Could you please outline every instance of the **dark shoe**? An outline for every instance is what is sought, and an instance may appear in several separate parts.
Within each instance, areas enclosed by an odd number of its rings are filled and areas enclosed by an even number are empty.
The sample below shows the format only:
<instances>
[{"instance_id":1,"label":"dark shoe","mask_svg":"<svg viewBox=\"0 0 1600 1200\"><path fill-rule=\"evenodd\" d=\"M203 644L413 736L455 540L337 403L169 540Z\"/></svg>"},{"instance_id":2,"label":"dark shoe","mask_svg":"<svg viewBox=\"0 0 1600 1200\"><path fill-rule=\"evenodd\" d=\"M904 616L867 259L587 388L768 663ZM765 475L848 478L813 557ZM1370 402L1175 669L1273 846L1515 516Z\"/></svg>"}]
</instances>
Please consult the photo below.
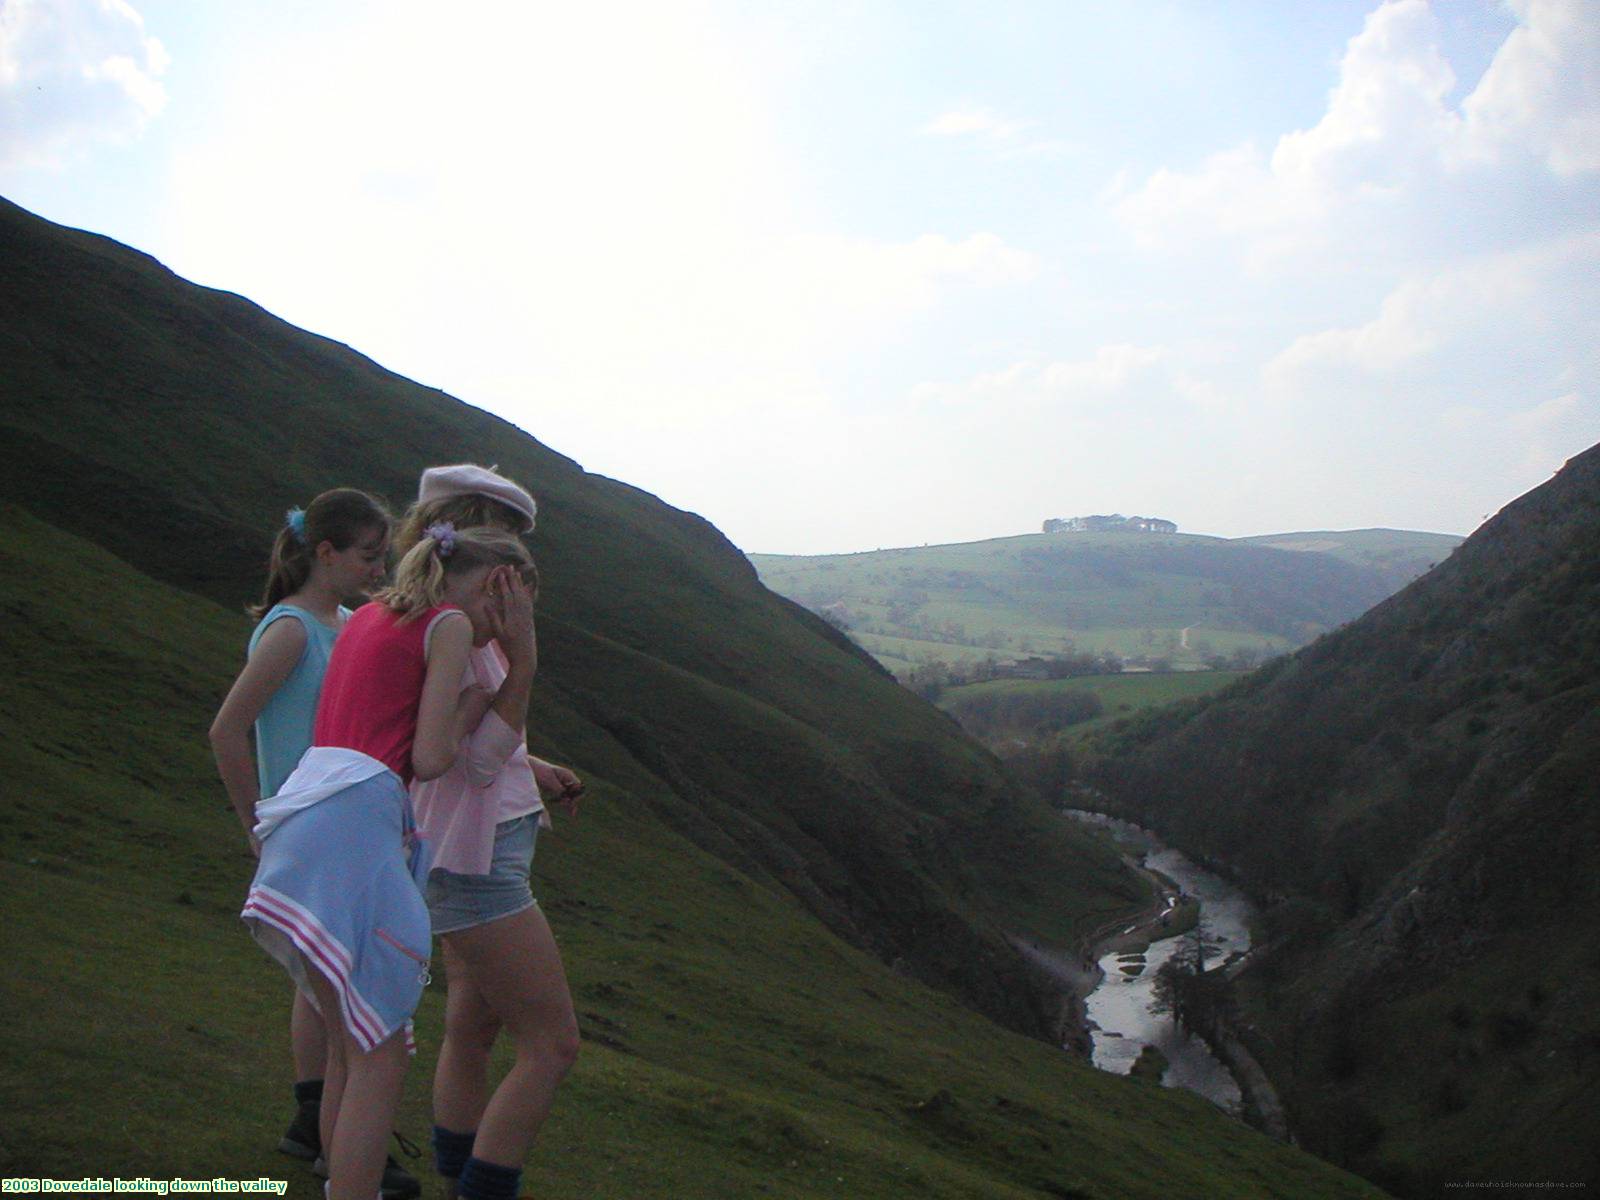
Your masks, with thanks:
<instances>
[{"instance_id":1,"label":"dark shoe","mask_svg":"<svg viewBox=\"0 0 1600 1200\"><path fill-rule=\"evenodd\" d=\"M420 1182L390 1155L387 1159L380 1183L381 1200L415 1200L421 1193ZM312 1166L313 1173L319 1178L328 1179L328 1171L325 1160L319 1155Z\"/></svg>"},{"instance_id":2,"label":"dark shoe","mask_svg":"<svg viewBox=\"0 0 1600 1200\"><path fill-rule=\"evenodd\" d=\"M319 1100L300 1103L295 1119L288 1128L278 1144L279 1152L306 1161L317 1160L321 1153L321 1146L319 1128Z\"/></svg>"},{"instance_id":3,"label":"dark shoe","mask_svg":"<svg viewBox=\"0 0 1600 1200\"><path fill-rule=\"evenodd\" d=\"M384 1200L413 1200L421 1195L421 1187L418 1179L398 1163L392 1155L387 1158L380 1185L380 1192Z\"/></svg>"}]
</instances>

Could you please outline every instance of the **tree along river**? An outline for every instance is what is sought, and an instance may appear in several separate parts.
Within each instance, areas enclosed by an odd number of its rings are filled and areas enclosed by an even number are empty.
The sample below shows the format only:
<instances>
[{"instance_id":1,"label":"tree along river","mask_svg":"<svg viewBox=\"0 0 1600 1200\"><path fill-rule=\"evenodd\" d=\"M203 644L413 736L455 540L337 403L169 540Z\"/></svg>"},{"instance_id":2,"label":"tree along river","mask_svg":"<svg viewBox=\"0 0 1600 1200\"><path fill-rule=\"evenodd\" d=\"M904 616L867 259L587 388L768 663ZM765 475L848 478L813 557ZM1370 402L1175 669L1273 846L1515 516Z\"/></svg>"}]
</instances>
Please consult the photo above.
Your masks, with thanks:
<instances>
[{"instance_id":1,"label":"tree along river","mask_svg":"<svg viewBox=\"0 0 1600 1200\"><path fill-rule=\"evenodd\" d=\"M1186 950L1192 953L1198 932L1206 969L1216 969L1248 952L1254 907L1238 889L1164 844L1154 834L1132 823L1082 811L1069 811L1071 818L1108 830L1121 848L1148 870L1160 874L1201 905L1197 930L1153 942L1144 953L1109 952L1096 964L1104 979L1087 997L1086 1005L1093 1045L1092 1060L1095 1067L1121 1074L1129 1073L1146 1046L1154 1046L1168 1061L1162 1083L1196 1092L1234 1115L1241 1113L1242 1099L1238 1083L1202 1040L1186 1032L1168 1012L1158 1011L1155 993L1156 974L1164 964Z\"/></svg>"}]
</instances>

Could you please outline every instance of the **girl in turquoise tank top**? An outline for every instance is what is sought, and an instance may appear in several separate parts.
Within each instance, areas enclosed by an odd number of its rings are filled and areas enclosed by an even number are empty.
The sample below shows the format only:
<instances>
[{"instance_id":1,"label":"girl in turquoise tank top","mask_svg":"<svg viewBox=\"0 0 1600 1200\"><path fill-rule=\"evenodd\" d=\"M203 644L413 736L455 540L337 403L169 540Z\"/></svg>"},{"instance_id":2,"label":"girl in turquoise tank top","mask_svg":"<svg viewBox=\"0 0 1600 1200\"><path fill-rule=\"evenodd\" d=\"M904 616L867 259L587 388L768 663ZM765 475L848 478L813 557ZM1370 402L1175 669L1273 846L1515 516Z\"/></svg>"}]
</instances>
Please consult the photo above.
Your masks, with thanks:
<instances>
[{"instance_id":1,"label":"girl in turquoise tank top","mask_svg":"<svg viewBox=\"0 0 1600 1200\"><path fill-rule=\"evenodd\" d=\"M262 603L249 610L259 621L249 641L246 663L211 725L210 738L222 781L253 850L259 856L253 830L257 802L276 793L312 742L312 728L324 674L335 638L349 613L343 602L357 599L384 582L391 522L385 507L364 492L341 487L318 495L304 511L293 509L276 538ZM278 1144L282 1152L311 1161L319 1157L318 1114L327 1048L326 1026L314 1007L297 989L290 1023L295 1075L296 1118ZM421 1192L416 1180L396 1166L383 1179L388 1200L404 1200Z\"/></svg>"}]
</instances>

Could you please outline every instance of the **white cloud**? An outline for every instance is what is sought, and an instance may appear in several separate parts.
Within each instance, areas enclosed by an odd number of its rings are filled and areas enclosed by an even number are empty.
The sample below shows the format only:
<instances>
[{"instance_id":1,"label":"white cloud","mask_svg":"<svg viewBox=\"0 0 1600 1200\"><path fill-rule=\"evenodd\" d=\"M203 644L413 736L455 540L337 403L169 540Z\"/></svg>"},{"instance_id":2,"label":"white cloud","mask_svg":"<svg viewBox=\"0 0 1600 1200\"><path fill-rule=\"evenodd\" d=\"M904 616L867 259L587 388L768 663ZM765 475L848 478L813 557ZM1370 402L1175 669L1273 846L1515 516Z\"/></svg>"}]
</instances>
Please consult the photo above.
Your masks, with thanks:
<instances>
[{"instance_id":1,"label":"white cloud","mask_svg":"<svg viewBox=\"0 0 1600 1200\"><path fill-rule=\"evenodd\" d=\"M1100 347L1092 359L1073 362L1057 362L1045 367L1040 374L1041 381L1050 392L1066 395L1088 391L1104 394L1114 393L1126 387L1131 381L1144 375L1166 356L1161 348L1120 344Z\"/></svg>"},{"instance_id":2,"label":"white cloud","mask_svg":"<svg viewBox=\"0 0 1600 1200\"><path fill-rule=\"evenodd\" d=\"M1504 422L1512 436L1512 445L1519 450L1519 467L1528 472L1550 469L1551 464L1562 460L1571 447L1600 439L1600 411L1577 392L1569 392L1513 414Z\"/></svg>"},{"instance_id":3,"label":"white cloud","mask_svg":"<svg viewBox=\"0 0 1600 1200\"><path fill-rule=\"evenodd\" d=\"M1064 141L1033 136L1036 122L1016 120L1004 117L989 108L980 106L964 106L945 111L922 127L923 135L968 139L985 146L1004 159L1049 157L1063 152L1068 146Z\"/></svg>"},{"instance_id":4,"label":"white cloud","mask_svg":"<svg viewBox=\"0 0 1600 1200\"><path fill-rule=\"evenodd\" d=\"M1090 358L1045 362L1024 361L959 382L923 382L911 391L915 402L943 407L980 405L996 417L1019 418L1044 411L1080 411L1103 410L1109 402L1151 398L1149 393L1173 390L1170 376L1163 368L1172 356L1164 347L1112 344L1099 347Z\"/></svg>"},{"instance_id":5,"label":"white cloud","mask_svg":"<svg viewBox=\"0 0 1600 1200\"><path fill-rule=\"evenodd\" d=\"M482 33L400 18L363 33L359 51L331 37L304 67L299 86L268 110L257 98L274 80L270 62L241 78L217 139L178 156L168 217L174 269L246 294L287 319L346 341L393 369L495 410L600 471L658 487L675 503L702 503L706 461L735 425L772 426L777 411L812 411L842 362L882 350L968 297L1024 287L1041 271L1035 255L980 227L849 237L804 209L804 166L785 160L760 99L754 60L718 39L716 22L685 20L682 5L629 8L631 36L617 40L617 11L580 5L561 9L557 29L531 7L484 47ZM416 62L473 60L471 77L453 76L450 87L415 88Z\"/></svg>"},{"instance_id":6,"label":"white cloud","mask_svg":"<svg viewBox=\"0 0 1600 1200\"><path fill-rule=\"evenodd\" d=\"M1464 530L1462 515L1483 516L1547 478L1565 459L1600 440L1600 231L1470 260L1442 270L1419 270L1389 291L1370 320L1299 337L1264 366L1256 413L1277 456L1296 443L1314 454L1329 494L1336 494L1338 477L1366 480L1372 494L1401 487L1415 527Z\"/></svg>"},{"instance_id":7,"label":"white cloud","mask_svg":"<svg viewBox=\"0 0 1600 1200\"><path fill-rule=\"evenodd\" d=\"M1593 392L1570 391L1507 412L1480 405L1464 404L1443 410L1438 424L1438 444L1466 448L1466 454L1477 453L1479 470L1494 480L1504 479L1499 493L1486 492L1478 515L1484 517L1520 493L1544 481L1571 456L1600 441L1600 401Z\"/></svg>"},{"instance_id":8,"label":"white cloud","mask_svg":"<svg viewBox=\"0 0 1600 1200\"><path fill-rule=\"evenodd\" d=\"M1006 120L986 108L957 108L943 113L925 126L923 133L941 136L976 136L1004 141L1014 140L1021 137L1027 127L1024 123Z\"/></svg>"},{"instance_id":9,"label":"white cloud","mask_svg":"<svg viewBox=\"0 0 1600 1200\"><path fill-rule=\"evenodd\" d=\"M1445 372L1485 382L1496 377L1495 367L1523 366L1552 381L1595 370L1600 323L1594 315L1600 307L1600 234L1579 235L1532 248L1481 257L1445 270L1421 273L1402 282L1384 298L1375 317L1361 325L1330 329L1299 337L1264 366L1264 378L1275 388L1294 387L1313 376L1350 371L1372 376Z\"/></svg>"},{"instance_id":10,"label":"white cloud","mask_svg":"<svg viewBox=\"0 0 1600 1200\"><path fill-rule=\"evenodd\" d=\"M1600 23L1592 0L1513 0L1521 26L1513 32L1472 95L1462 104L1472 146L1481 155L1533 153L1543 157L1553 171L1565 175L1600 169Z\"/></svg>"},{"instance_id":11,"label":"white cloud","mask_svg":"<svg viewBox=\"0 0 1600 1200\"><path fill-rule=\"evenodd\" d=\"M1105 196L1115 216L1146 248L1175 248L1240 240L1248 264L1255 269L1298 269L1319 257L1331 271L1347 270L1357 256L1365 266L1521 243L1546 226L1592 221L1597 199L1592 172L1600 167L1600 12L1593 0L1527 0L1515 6L1519 22L1472 93L1456 109L1449 100L1457 78L1440 51L1436 17L1424 0L1389 0L1370 14L1363 30L1348 45L1324 116L1312 127L1283 134L1268 154L1248 143L1212 155L1196 170L1157 169L1139 187L1115 186Z\"/></svg>"},{"instance_id":12,"label":"white cloud","mask_svg":"<svg viewBox=\"0 0 1600 1200\"><path fill-rule=\"evenodd\" d=\"M1200 171L1188 173L1160 167L1138 190L1127 190L1125 175L1120 175L1105 195L1115 214L1143 245L1158 246L1180 243L1199 226L1207 232L1225 235L1269 229L1284 224L1292 215L1289 195L1276 189L1267 164L1256 146L1248 144L1210 156Z\"/></svg>"},{"instance_id":13,"label":"white cloud","mask_svg":"<svg viewBox=\"0 0 1600 1200\"><path fill-rule=\"evenodd\" d=\"M1442 338L1441 324L1446 315L1440 305L1451 306L1462 298L1456 287L1462 281L1446 277L1406 283L1384 299L1378 316L1361 326L1331 329L1300 337L1267 364L1263 371L1269 379L1278 380L1318 369L1350 367L1371 373L1397 369L1438 349Z\"/></svg>"},{"instance_id":14,"label":"white cloud","mask_svg":"<svg viewBox=\"0 0 1600 1200\"><path fill-rule=\"evenodd\" d=\"M0 7L0 167L57 167L100 141L120 142L135 139L167 103L160 79L170 62L160 41L146 33L141 15L124 0L6 0Z\"/></svg>"},{"instance_id":15,"label":"white cloud","mask_svg":"<svg viewBox=\"0 0 1600 1200\"><path fill-rule=\"evenodd\" d=\"M1008 288L1030 282L1040 273L1038 258L989 232L978 232L957 240L938 234L924 234L909 241L889 242L827 234L786 235L754 242L729 258L731 278L722 278L721 303L727 307L714 326L719 342L731 334L744 346L769 346L773 352L832 354L867 343L953 296L971 290Z\"/></svg>"}]
</instances>

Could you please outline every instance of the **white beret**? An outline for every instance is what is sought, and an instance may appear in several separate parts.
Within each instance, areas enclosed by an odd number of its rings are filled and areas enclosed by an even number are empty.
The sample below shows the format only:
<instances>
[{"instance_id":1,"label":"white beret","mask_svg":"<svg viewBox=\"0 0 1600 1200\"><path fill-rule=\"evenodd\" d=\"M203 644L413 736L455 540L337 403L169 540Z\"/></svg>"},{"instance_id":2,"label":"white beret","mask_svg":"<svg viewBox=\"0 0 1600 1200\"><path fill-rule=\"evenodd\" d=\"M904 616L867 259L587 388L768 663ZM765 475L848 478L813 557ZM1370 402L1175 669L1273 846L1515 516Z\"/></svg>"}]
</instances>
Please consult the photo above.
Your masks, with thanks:
<instances>
[{"instance_id":1,"label":"white beret","mask_svg":"<svg viewBox=\"0 0 1600 1200\"><path fill-rule=\"evenodd\" d=\"M537 508L535 500L524 488L497 473L494 469L470 464L460 464L428 468L422 473L418 495L419 503L461 495L483 495L499 501L525 518L526 526L522 532L532 531L535 523Z\"/></svg>"}]
</instances>

